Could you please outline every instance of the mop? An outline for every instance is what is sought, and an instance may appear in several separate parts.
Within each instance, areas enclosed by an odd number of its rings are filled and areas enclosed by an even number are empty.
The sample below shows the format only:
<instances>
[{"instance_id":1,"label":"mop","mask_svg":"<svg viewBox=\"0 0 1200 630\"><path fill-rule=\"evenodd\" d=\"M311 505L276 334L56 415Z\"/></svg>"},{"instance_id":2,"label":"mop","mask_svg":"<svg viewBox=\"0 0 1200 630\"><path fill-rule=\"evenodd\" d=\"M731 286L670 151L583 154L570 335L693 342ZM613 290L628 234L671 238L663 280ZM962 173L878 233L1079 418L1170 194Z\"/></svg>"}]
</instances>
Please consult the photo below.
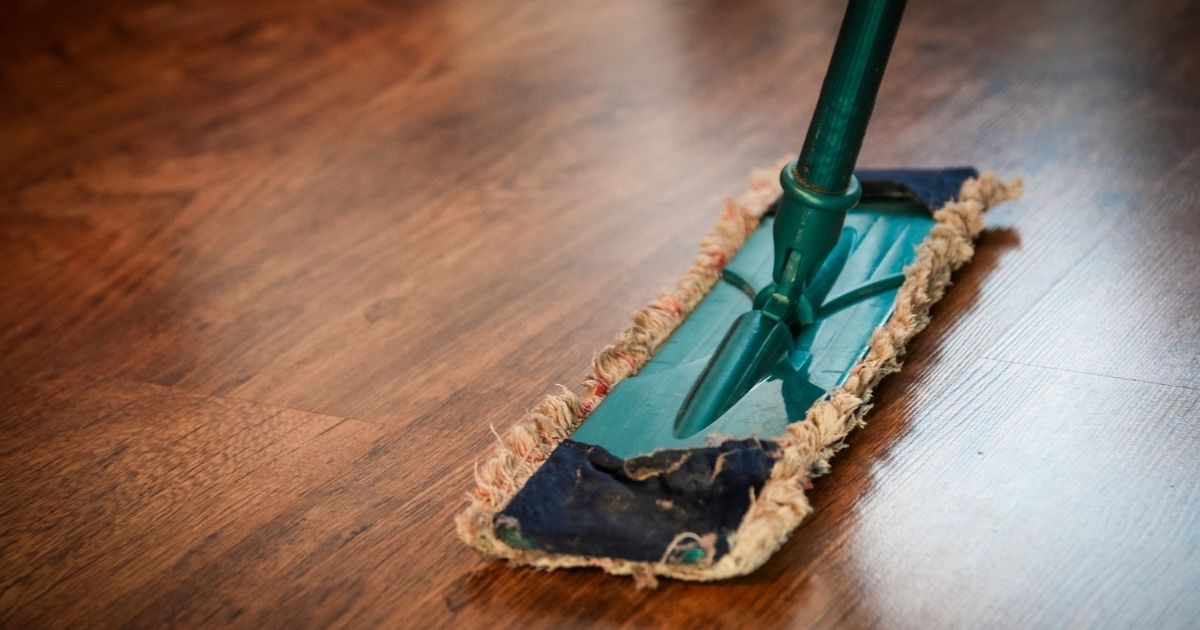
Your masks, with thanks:
<instances>
[{"instance_id":1,"label":"mop","mask_svg":"<svg viewBox=\"0 0 1200 630\"><path fill-rule=\"evenodd\" d=\"M767 171L754 172L747 193L727 201L715 227L702 241L700 254L677 285L635 314L632 324L596 355L578 394L565 389L549 396L501 435L491 452L475 462L475 488L455 524L459 536L486 556L541 568L592 567L635 577L641 586L653 586L658 575L685 580L714 580L747 574L765 563L811 510L805 494L870 408L871 392L885 375L898 371L905 344L928 324L930 307L944 295L953 272L971 259L986 209L1020 195L1020 181L1005 182L971 168L860 170L854 168L904 6L904 0L850 0L802 150L775 178Z\"/></svg>"}]
</instances>

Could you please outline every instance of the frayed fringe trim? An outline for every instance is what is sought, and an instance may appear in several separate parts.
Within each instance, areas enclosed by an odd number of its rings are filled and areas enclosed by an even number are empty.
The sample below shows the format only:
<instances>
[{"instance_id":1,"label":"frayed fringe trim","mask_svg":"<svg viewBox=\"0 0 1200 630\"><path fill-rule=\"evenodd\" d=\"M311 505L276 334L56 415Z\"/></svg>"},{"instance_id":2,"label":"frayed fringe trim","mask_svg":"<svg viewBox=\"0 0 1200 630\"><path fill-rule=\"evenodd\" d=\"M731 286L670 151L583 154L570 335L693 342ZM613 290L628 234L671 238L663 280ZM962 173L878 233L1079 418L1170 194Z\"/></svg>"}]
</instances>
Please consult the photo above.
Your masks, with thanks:
<instances>
[{"instance_id":1,"label":"frayed fringe trim","mask_svg":"<svg viewBox=\"0 0 1200 630\"><path fill-rule=\"evenodd\" d=\"M829 460L851 430L863 424L872 391L884 376L898 371L906 343L928 325L930 307L943 297L952 273L973 257L973 241L984 228L983 215L992 206L1021 196L1021 180L1002 182L992 172L964 182L956 199L935 212L936 226L919 247L916 261L904 270L906 278L898 293L892 317L874 332L867 354L850 372L843 386L808 410L805 421L791 424L787 434L777 439L783 452L730 542L730 551L714 563L699 566L556 554L510 548L494 536L493 519L563 439L569 436L620 380L637 372L720 279L722 269L758 225L764 212L781 193L777 175L782 163L774 169L757 169L751 176L749 190L739 198L726 200L718 223L702 241L699 254L674 290L663 294L635 314L632 325L595 356L579 396L566 388L548 396L503 434L495 433L498 443L475 467L476 488L468 495L469 505L455 520L459 538L485 555L547 569L591 566L614 574L633 575L639 587L655 587L658 575L701 582L752 573L778 549L811 509L804 493L812 478L829 470Z\"/></svg>"}]
</instances>

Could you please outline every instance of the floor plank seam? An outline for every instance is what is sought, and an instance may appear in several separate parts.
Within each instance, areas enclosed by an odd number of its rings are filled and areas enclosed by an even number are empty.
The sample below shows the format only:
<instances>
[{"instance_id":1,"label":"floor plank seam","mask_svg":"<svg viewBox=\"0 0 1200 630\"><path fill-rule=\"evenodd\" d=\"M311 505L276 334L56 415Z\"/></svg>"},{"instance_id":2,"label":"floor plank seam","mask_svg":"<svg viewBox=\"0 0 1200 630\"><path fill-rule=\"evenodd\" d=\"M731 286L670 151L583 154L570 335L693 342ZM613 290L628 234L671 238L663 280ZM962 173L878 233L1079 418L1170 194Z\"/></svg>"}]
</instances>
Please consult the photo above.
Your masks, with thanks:
<instances>
[{"instance_id":1,"label":"floor plank seam","mask_svg":"<svg viewBox=\"0 0 1200 630\"><path fill-rule=\"evenodd\" d=\"M1186 385L1126 377L1090 371L1043 365L1035 363L1014 361L986 356L981 356L982 360L1017 366L1035 368L1096 377L1153 385L1190 391L1200 391L1200 387L1194 387Z\"/></svg>"}]
</instances>

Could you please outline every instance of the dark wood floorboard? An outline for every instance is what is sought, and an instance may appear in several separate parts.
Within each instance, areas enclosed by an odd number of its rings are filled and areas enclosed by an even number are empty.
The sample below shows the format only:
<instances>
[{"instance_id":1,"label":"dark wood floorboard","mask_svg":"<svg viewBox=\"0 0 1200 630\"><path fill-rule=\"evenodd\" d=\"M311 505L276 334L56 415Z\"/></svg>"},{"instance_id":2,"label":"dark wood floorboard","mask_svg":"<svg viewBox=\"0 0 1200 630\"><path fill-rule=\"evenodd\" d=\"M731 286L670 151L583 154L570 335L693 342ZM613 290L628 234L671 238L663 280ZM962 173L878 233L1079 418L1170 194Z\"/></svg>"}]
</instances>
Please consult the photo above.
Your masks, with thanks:
<instances>
[{"instance_id":1,"label":"dark wood floorboard","mask_svg":"<svg viewBox=\"0 0 1200 630\"><path fill-rule=\"evenodd\" d=\"M740 193L749 169L771 164L799 147L841 16L841 2L393 2L362 0L287 2L87 0L64 5L18 0L0 9L0 626L449 626L1196 627L1200 614L1200 198L1200 6L1197 2L911 2L861 157L863 166L970 164L1025 178L1025 199L994 210L972 266L962 271L898 374L878 389L875 410L810 495L816 511L768 565L750 577L707 586L668 582L652 593L594 571L542 573L483 563L452 534L478 452L555 383L575 384L593 352L686 268L725 196Z\"/></svg>"}]
</instances>

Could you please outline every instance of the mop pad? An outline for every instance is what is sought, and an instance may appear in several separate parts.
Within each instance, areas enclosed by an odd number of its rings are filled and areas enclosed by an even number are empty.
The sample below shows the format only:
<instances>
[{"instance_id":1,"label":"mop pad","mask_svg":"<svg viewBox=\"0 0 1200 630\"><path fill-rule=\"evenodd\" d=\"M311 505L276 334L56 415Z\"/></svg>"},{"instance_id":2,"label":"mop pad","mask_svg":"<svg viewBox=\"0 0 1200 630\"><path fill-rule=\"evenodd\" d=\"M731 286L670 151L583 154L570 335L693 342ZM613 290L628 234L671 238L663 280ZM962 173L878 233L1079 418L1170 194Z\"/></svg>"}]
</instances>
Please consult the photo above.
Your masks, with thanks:
<instances>
[{"instance_id":1,"label":"mop pad","mask_svg":"<svg viewBox=\"0 0 1200 630\"><path fill-rule=\"evenodd\" d=\"M930 310L950 285L952 272L970 260L988 208L1021 195L1021 182L963 170L858 172L864 187L898 186L933 209L933 226L916 248L913 262L906 266L887 320L872 333L865 351L834 388L789 422L782 434L768 438L723 439L720 435L707 435L709 447L652 454L625 459L569 438L619 383L636 375L722 279L724 270L774 206L781 191L775 168L752 173L749 189L737 199L728 199L714 228L704 237L698 256L673 290L665 292L635 314L632 323L596 355L578 393L565 388L549 395L512 426L499 433L491 452L475 463L475 483L466 509L455 519L459 538L488 557L541 568L592 567L635 577L641 586L654 585L658 576L697 581L722 579L749 573L765 563L811 510L805 494L815 478L829 470L829 461L870 408L871 392L885 375L898 371L905 344L928 324ZM569 505L562 488L564 474L579 477L581 469L599 477L594 495L580 494L595 502L628 496L654 505ZM543 545L525 544L532 526ZM698 492L681 491L707 475ZM528 483L527 499L513 501ZM622 527L642 527L639 532L613 531ZM698 504L678 507L674 502L691 500ZM583 538L578 534L593 531L599 535Z\"/></svg>"}]
</instances>

